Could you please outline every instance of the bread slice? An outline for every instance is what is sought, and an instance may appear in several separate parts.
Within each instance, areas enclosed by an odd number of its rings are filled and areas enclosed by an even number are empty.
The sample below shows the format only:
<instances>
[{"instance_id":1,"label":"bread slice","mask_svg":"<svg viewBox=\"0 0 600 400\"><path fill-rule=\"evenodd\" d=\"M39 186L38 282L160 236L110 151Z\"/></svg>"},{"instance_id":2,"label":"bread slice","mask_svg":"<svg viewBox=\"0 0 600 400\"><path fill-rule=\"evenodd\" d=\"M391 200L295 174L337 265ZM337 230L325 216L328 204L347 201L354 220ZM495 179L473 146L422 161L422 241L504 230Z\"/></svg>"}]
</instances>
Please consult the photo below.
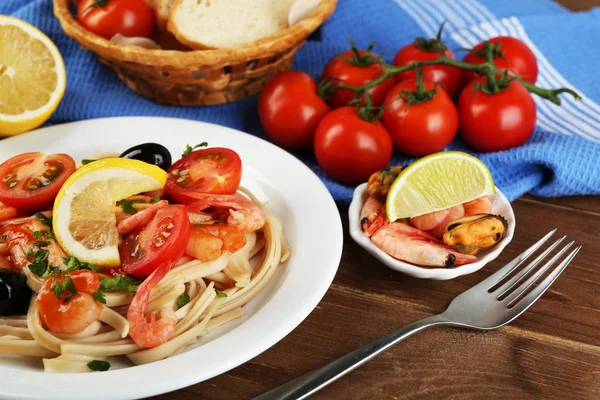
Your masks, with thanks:
<instances>
[{"instance_id":1,"label":"bread slice","mask_svg":"<svg viewBox=\"0 0 600 400\"><path fill-rule=\"evenodd\" d=\"M175 0L171 12L168 23L168 30L172 32L179 41L193 48L199 49L214 48L223 48L241 46L261 38L272 35L288 27L288 16L291 6L295 0Z\"/></svg>"},{"instance_id":2,"label":"bread slice","mask_svg":"<svg viewBox=\"0 0 600 400\"><path fill-rule=\"evenodd\" d=\"M152 0L156 2L155 7L155 16L157 27L162 31L167 31L167 23L174 0Z\"/></svg>"}]
</instances>

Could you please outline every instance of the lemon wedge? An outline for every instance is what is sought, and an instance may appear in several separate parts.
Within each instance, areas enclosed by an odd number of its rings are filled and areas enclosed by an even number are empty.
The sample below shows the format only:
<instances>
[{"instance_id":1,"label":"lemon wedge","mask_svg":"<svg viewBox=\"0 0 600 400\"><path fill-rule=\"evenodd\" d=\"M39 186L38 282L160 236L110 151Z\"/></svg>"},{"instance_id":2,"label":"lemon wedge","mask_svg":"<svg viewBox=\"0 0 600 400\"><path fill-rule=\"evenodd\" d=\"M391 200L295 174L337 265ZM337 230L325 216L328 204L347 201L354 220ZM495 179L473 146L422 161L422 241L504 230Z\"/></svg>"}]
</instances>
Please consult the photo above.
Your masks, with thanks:
<instances>
[{"instance_id":1,"label":"lemon wedge","mask_svg":"<svg viewBox=\"0 0 600 400\"><path fill-rule=\"evenodd\" d=\"M66 73L62 57L53 42L44 34L33 26L21 20L6 16L0 15L0 136L14 135L25 132L37 127L46 121L54 111L62 99L66 85Z\"/></svg>"},{"instance_id":2,"label":"lemon wedge","mask_svg":"<svg viewBox=\"0 0 600 400\"><path fill-rule=\"evenodd\" d=\"M401 172L391 185L386 201L386 212L390 221L416 216L456 206L482 196L496 193L495 186L490 172L484 163L478 159L466 153L454 151L448 151L433 154L416 161Z\"/></svg>"},{"instance_id":3,"label":"lemon wedge","mask_svg":"<svg viewBox=\"0 0 600 400\"><path fill-rule=\"evenodd\" d=\"M64 184L55 199L53 215L53 230L56 239L65 251L82 261L104 266L120 266L118 247L119 235L117 229L115 210L117 201L139 193L161 189L167 180L167 173L158 167L136 160L121 158L107 158L86 165L78 169Z\"/></svg>"}]
</instances>

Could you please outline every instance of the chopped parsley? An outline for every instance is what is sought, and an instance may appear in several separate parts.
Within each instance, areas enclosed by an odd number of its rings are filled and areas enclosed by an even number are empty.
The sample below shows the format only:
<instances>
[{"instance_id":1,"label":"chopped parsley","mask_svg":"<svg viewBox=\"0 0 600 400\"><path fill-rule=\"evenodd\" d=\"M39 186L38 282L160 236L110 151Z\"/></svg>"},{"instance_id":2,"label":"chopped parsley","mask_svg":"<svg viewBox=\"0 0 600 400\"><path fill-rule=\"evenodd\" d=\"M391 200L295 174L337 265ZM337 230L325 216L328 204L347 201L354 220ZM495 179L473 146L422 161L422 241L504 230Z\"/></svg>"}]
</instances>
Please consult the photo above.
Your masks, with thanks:
<instances>
[{"instance_id":1,"label":"chopped parsley","mask_svg":"<svg viewBox=\"0 0 600 400\"><path fill-rule=\"evenodd\" d=\"M227 296L228 295L224 292L218 289L214 289L216 290L216 293L217 297L222 298L226 298Z\"/></svg>"},{"instance_id":2,"label":"chopped parsley","mask_svg":"<svg viewBox=\"0 0 600 400\"><path fill-rule=\"evenodd\" d=\"M132 215L136 214L139 211L133 207L133 204L138 202L134 201L128 201L123 199L116 202L116 206L121 206L124 212L128 214Z\"/></svg>"},{"instance_id":3,"label":"chopped parsley","mask_svg":"<svg viewBox=\"0 0 600 400\"><path fill-rule=\"evenodd\" d=\"M57 297L65 302L67 301L77 294L77 290L71 277L65 277L63 281L54 285L52 289L54 293Z\"/></svg>"},{"instance_id":4,"label":"chopped parsley","mask_svg":"<svg viewBox=\"0 0 600 400\"><path fill-rule=\"evenodd\" d=\"M35 274L40 277L46 277L49 272L49 266L47 261L49 254L49 250L38 250L34 252L32 251L27 253L28 258L33 257L33 261L28 265L29 269Z\"/></svg>"},{"instance_id":5,"label":"chopped parsley","mask_svg":"<svg viewBox=\"0 0 600 400\"><path fill-rule=\"evenodd\" d=\"M176 303L179 308L183 307L184 306L190 302L190 298L189 294L183 294L179 296Z\"/></svg>"},{"instance_id":6,"label":"chopped parsley","mask_svg":"<svg viewBox=\"0 0 600 400\"><path fill-rule=\"evenodd\" d=\"M187 143L184 152L182 153L182 157L189 155L194 149L201 147L207 147L208 145L208 143L207 142L203 142L194 146L193 147L188 144Z\"/></svg>"},{"instance_id":7,"label":"chopped parsley","mask_svg":"<svg viewBox=\"0 0 600 400\"><path fill-rule=\"evenodd\" d=\"M82 262L72 255L63 259L67 267L67 269L63 271L64 273L83 269L90 270L94 272L98 272L101 270L93 264L85 262Z\"/></svg>"},{"instance_id":8,"label":"chopped parsley","mask_svg":"<svg viewBox=\"0 0 600 400\"><path fill-rule=\"evenodd\" d=\"M133 293L137 290L137 285L140 283L133 277L126 276L124 277L117 276L113 278L100 278L100 286L99 291L103 292L115 290L120 290L127 291Z\"/></svg>"},{"instance_id":9,"label":"chopped parsley","mask_svg":"<svg viewBox=\"0 0 600 400\"><path fill-rule=\"evenodd\" d=\"M47 217L42 213L39 212L35 214L35 217L41 221L41 222L50 227L52 227L52 217Z\"/></svg>"},{"instance_id":10,"label":"chopped parsley","mask_svg":"<svg viewBox=\"0 0 600 400\"><path fill-rule=\"evenodd\" d=\"M106 304L106 300L104 295L101 291L97 291L92 294L92 295L94 299L95 300L103 304Z\"/></svg>"},{"instance_id":11,"label":"chopped parsley","mask_svg":"<svg viewBox=\"0 0 600 400\"><path fill-rule=\"evenodd\" d=\"M33 235L35 239L39 241L39 240L43 238L50 239L54 239L54 236L51 230L40 230L42 231L37 231L33 232Z\"/></svg>"},{"instance_id":12,"label":"chopped parsley","mask_svg":"<svg viewBox=\"0 0 600 400\"><path fill-rule=\"evenodd\" d=\"M110 369L111 365L109 362L101 360L93 360L87 364L88 368L93 371L106 371Z\"/></svg>"},{"instance_id":13,"label":"chopped parsley","mask_svg":"<svg viewBox=\"0 0 600 400\"><path fill-rule=\"evenodd\" d=\"M81 163L83 164L81 165L86 165L95 161L97 160L91 159L82 159Z\"/></svg>"},{"instance_id":14,"label":"chopped parsley","mask_svg":"<svg viewBox=\"0 0 600 400\"><path fill-rule=\"evenodd\" d=\"M155 198L151 200L151 203L156 203L160 201L161 201L160 195L157 191Z\"/></svg>"}]
</instances>

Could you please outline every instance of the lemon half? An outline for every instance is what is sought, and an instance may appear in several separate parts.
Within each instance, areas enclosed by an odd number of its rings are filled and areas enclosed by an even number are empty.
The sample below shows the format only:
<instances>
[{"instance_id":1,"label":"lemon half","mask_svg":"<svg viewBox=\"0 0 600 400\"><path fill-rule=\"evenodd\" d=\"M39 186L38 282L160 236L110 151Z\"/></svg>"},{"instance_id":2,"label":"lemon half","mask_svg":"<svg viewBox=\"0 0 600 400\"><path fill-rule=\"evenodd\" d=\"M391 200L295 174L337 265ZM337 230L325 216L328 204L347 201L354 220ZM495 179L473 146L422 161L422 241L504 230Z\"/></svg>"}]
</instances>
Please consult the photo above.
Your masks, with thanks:
<instances>
[{"instance_id":1,"label":"lemon half","mask_svg":"<svg viewBox=\"0 0 600 400\"><path fill-rule=\"evenodd\" d=\"M0 136L12 135L25 132L38 127L50 117L62 99L66 85L66 73L62 57L53 42L44 34L33 26L21 20L6 16L0 15Z\"/></svg>"},{"instance_id":2,"label":"lemon half","mask_svg":"<svg viewBox=\"0 0 600 400\"><path fill-rule=\"evenodd\" d=\"M415 162L403 170L391 185L386 202L386 212L390 221L416 216L456 206L479 197L496 193L495 186L490 172L484 163L478 159L466 153L454 151L448 151L430 155Z\"/></svg>"},{"instance_id":3,"label":"lemon half","mask_svg":"<svg viewBox=\"0 0 600 400\"><path fill-rule=\"evenodd\" d=\"M120 259L118 249L119 234L117 230L115 209L117 201L139 193L161 189L167 180L167 173L158 167L136 160L120 158L108 158L88 164L78 169L65 183L56 197L53 214L53 229L56 239L65 251L82 261L104 266L120 266Z\"/></svg>"}]
</instances>

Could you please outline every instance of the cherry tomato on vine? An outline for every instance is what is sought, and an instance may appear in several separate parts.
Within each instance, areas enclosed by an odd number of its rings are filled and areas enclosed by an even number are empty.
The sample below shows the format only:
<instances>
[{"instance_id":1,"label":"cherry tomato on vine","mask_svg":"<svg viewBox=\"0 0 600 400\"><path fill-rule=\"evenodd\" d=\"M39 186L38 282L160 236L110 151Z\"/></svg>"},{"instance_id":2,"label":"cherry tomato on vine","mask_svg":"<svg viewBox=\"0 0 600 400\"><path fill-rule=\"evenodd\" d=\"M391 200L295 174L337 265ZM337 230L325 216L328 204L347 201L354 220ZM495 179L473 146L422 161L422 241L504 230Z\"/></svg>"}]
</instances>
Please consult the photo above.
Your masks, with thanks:
<instances>
[{"instance_id":1,"label":"cherry tomato on vine","mask_svg":"<svg viewBox=\"0 0 600 400\"><path fill-rule=\"evenodd\" d=\"M76 166L74 160L66 154L58 154L48 155L38 152L22 153L0 164L0 202L7 206L15 207L21 210L40 210L51 205L62 186L69 176L75 172Z\"/></svg>"},{"instance_id":2,"label":"cherry tomato on vine","mask_svg":"<svg viewBox=\"0 0 600 400\"><path fill-rule=\"evenodd\" d=\"M259 97L258 104L259 115L262 125L270 140L283 148L294 151L311 148L316 127L319 122L331 109L317 93L317 83L308 75L299 71L285 71L275 76L264 86Z\"/></svg>"},{"instance_id":3,"label":"cherry tomato on vine","mask_svg":"<svg viewBox=\"0 0 600 400\"><path fill-rule=\"evenodd\" d=\"M388 94L384 102L383 124L391 135L395 146L400 152L413 156L422 156L441 151L450 143L457 133L458 125L458 113L452 100L446 91L440 86L436 87L434 83L429 81L423 81L422 97L417 90L417 79L410 79L397 84ZM413 91L413 94L401 94Z\"/></svg>"},{"instance_id":4,"label":"cherry tomato on vine","mask_svg":"<svg viewBox=\"0 0 600 400\"><path fill-rule=\"evenodd\" d=\"M129 37L151 37L154 29L154 17L153 12L149 5L143 0L83 0L79 2L77 10L77 21L91 32L110 40L115 34L119 34Z\"/></svg>"},{"instance_id":5,"label":"cherry tomato on vine","mask_svg":"<svg viewBox=\"0 0 600 400\"><path fill-rule=\"evenodd\" d=\"M456 59L452 51L447 48L441 41L438 33L438 38L426 40L422 38L418 38L415 42L403 47L396 55L393 61L393 65L398 66L402 66L407 65L413 62L435 60L439 58L443 54L452 59ZM424 80L440 83L452 98L458 93L461 83L461 70L455 67L447 65L433 65L422 68ZM416 79L416 71L412 70L395 75L397 83L410 79Z\"/></svg>"},{"instance_id":6,"label":"cherry tomato on vine","mask_svg":"<svg viewBox=\"0 0 600 400\"><path fill-rule=\"evenodd\" d=\"M391 160L393 149L392 141L389 134L379 121L370 122L360 118L355 107L343 107L330 112L319 124L315 133L314 148L315 154L319 165L327 175L338 181L348 184L355 184L367 181L371 174L386 167Z\"/></svg>"},{"instance_id":7,"label":"cherry tomato on vine","mask_svg":"<svg viewBox=\"0 0 600 400\"><path fill-rule=\"evenodd\" d=\"M385 68L379 63L380 57L369 50L356 50L356 53L352 50L341 53L334 57L326 66L323 72L322 79L326 79L330 81L332 86L343 84L353 86L361 86L379 77L385 73ZM390 77L369 90L371 97L373 106L380 106L387 93L394 84L394 78ZM329 97L328 102L333 108L345 106L354 98L354 92L348 89L338 89Z\"/></svg>"},{"instance_id":8,"label":"cherry tomato on vine","mask_svg":"<svg viewBox=\"0 0 600 400\"><path fill-rule=\"evenodd\" d=\"M538 74L538 69L536 57L526 44L516 38L504 36L500 36L487 40L493 44L499 44L501 55L494 56L494 62L499 69L504 70L508 69L513 74L519 76L525 81L535 84ZM484 46L484 41L475 46L465 57L463 61L472 64L481 64L486 61L482 53ZM476 74L466 70L462 70L462 84L465 85L478 76Z\"/></svg>"},{"instance_id":9,"label":"cherry tomato on vine","mask_svg":"<svg viewBox=\"0 0 600 400\"><path fill-rule=\"evenodd\" d=\"M504 150L518 146L526 142L534 131L536 119L536 107L530 93L517 81L508 82L508 87L497 93L490 94L486 93L480 88L474 89L475 85L485 84L487 78L481 77L470 82L460 95L458 103L458 110L460 125L460 131L465 140L476 150L488 152Z\"/></svg>"}]
</instances>

